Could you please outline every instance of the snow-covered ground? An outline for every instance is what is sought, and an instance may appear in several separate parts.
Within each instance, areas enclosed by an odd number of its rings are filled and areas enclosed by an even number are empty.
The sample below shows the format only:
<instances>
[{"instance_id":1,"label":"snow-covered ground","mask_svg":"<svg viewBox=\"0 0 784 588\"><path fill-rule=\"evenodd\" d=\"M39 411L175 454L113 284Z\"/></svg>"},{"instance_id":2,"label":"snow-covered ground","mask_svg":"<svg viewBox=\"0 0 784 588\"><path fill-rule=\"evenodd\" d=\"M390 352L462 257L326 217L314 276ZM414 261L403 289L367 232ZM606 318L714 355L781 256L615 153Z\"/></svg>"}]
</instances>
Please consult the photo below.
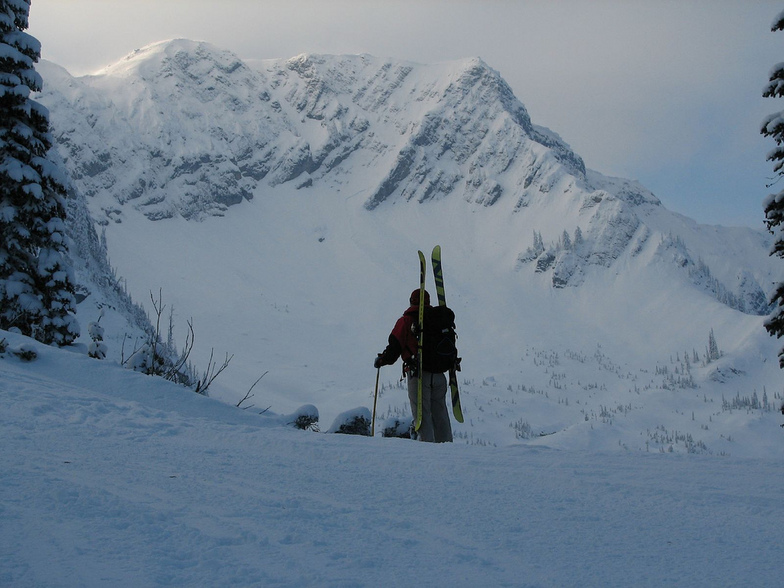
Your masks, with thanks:
<instances>
[{"instance_id":1,"label":"snow-covered ground","mask_svg":"<svg viewBox=\"0 0 784 588\"><path fill-rule=\"evenodd\" d=\"M518 180L535 179L522 199L503 198L491 206L470 191L429 199L369 199L384 177L378 154L404 140L419 145L411 133L431 119L376 128L369 148L301 182L243 184L253 195L192 217L143 213L147 204L169 210L169 201L123 196L121 188L149 161L175 204L193 185L210 193L209 169L186 165L192 147L215 150L212 121L200 135L202 116L177 124L162 114L159 127L141 124L161 149L175 135L173 160L184 162L170 178L165 156L143 141L131 150L133 118L116 117L109 105L134 96L119 85L102 98L89 92L74 102L87 118L60 119L61 133L77 147L68 153L89 206L116 272L80 265L80 344L69 350L52 349L4 332L9 348L0 358L0 439L0 586L410 586L778 586L784 468L781 371L775 359L779 343L766 335L762 316L740 312L723 295L749 293L774 275L763 232L702 226L662 208L654 196L630 181L579 174L579 158L541 129L527 129L554 149L546 176L522 163ZM340 414L373 406L374 360L418 280L417 249L427 251L442 244L448 304L456 311L464 371L459 375L466 423L454 423L455 444L442 445L324 433ZM233 358L206 396L120 366L142 342L140 321L115 289L116 281L151 312L150 295L162 294L164 340L171 311L173 341L184 348L187 321L194 325L193 368L205 371L210 356ZM310 84L276 85L268 89L307 141L279 161L286 170L319 145L325 128L359 106L352 99L343 110L329 92L315 92L314 117L293 114L294 89L310 97ZM398 367L382 368L377 420L410 415ZM88 324L102 316L108 360L87 358ZM291 427L303 404L321 413L320 433ZM538 258L525 255L538 238L560 259L555 270ZM211 100L212 86L194 78L211 99L192 107L224 116L226 100ZM454 71L463 80L499 80L468 62ZM297 67L328 62L317 58L263 74L285 81ZM229 67L248 83L227 84L230 93L259 83L254 72ZM579 235L585 249L578 258L555 246ZM445 165L438 142L427 143L424 160ZM26 363L13 352L31 344L39 358ZM164 92L166 110L180 111L185 103ZM155 113L160 105L140 95L141 113ZM66 98L51 95L55 122ZM406 83L430 88L421 70ZM82 86L63 77L63 97ZM235 406L264 373L242 410ZM407 112L420 102L408 98L399 108ZM467 101L464 110L471 114L483 100ZM97 112L108 125L92 127ZM370 58L336 60L350 65Z\"/></svg>"},{"instance_id":2,"label":"snow-covered ground","mask_svg":"<svg viewBox=\"0 0 784 588\"><path fill-rule=\"evenodd\" d=\"M305 403L317 406L327 424L344 411L372 404L373 361L419 280L416 250L442 245L448 304L455 310L464 370L460 379L467 422L454 426L458 443L501 446L521 442L573 450L696 452L737 457L784 456L775 411L784 393L776 358L777 344L763 330L765 293L778 275L767 234L746 228L708 227L664 209L656 196L635 182L584 170L583 161L553 132L536 126L500 75L478 59L422 67L364 56L309 56L245 64L236 56L205 43L177 40L151 45L94 76L75 78L53 64L41 64L47 88L39 98L50 108L58 152L107 244L109 260L134 300L151 312L150 294L162 293L164 324L173 310L175 343L185 348L187 321L191 318L196 336L191 362L203 371L210 357L234 359L209 392L213 398L235 405L262 373L254 408L290 413ZM140 342L97 289L89 287L78 313L83 327L105 312L108 357L118 361ZM384 416L409 414L398 366L382 369L379 411ZM720 357L706 357L710 333L714 334Z\"/></svg>"},{"instance_id":3,"label":"snow-covered ground","mask_svg":"<svg viewBox=\"0 0 784 588\"><path fill-rule=\"evenodd\" d=\"M212 397L235 405L261 373L269 372L256 389L255 406L289 414L303 404L315 404L328 424L342 411L371 405L376 372L371 366L418 280L417 247L429 252L435 241L443 245L447 301L456 312L463 371L460 378L466 423L454 425L457 442L503 446L522 440L561 448L645 451L696 451L737 456L784 456L775 410L782 402L781 374L775 359L777 342L765 334L762 317L746 315L721 304L678 279L677 270L662 264L641 265L638 260L658 249L654 239L639 256L619 259L617 270L596 269L579 288L552 289L546 276L526 267L516 271L496 242L514 229L506 215L486 213L484 219L465 212L460 201L390 207L369 212L327 192L306 193L292 189L272 198L264 195L230 209L224 217L195 222L173 219L152 222L132 211L106 231L111 258L136 299L149 308L149 292L162 290L167 310L174 307L176 342L183 346L185 320L192 316L197 339L192 360L202 370L213 347L219 359L230 353L233 361L209 392ZM398 365L381 369L380 415L410 415ZM704 360L711 329L724 357L706 364ZM83 305L83 324L98 317L90 298ZM110 356L119 359L122 342L107 340ZM556 434L543 440L536 439L540 433Z\"/></svg>"},{"instance_id":4,"label":"snow-covered ground","mask_svg":"<svg viewBox=\"0 0 784 588\"><path fill-rule=\"evenodd\" d=\"M39 345L14 334L0 333L10 344L0 359L0 432L0 586L413 586L777 586L781 584L780 547L784 541L783 458L565 450L545 446L515 445L492 447L462 444L430 445L403 440L326 434L290 428L285 417L242 410L163 381L123 369L113 362L89 359L80 349L60 350ZM33 345L39 358L25 363L11 352L23 345Z\"/></svg>"},{"instance_id":5,"label":"snow-covered ground","mask_svg":"<svg viewBox=\"0 0 784 588\"><path fill-rule=\"evenodd\" d=\"M93 76L75 78L53 64L41 64L47 87L39 98L50 108L58 152L107 244L110 262L134 299L150 311L150 293L161 294L167 312L174 310L174 342L185 347L187 320L192 319L196 338L191 360L202 371L211 355L234 358L209 394L234 405L262 373L266 406L283 413L313 403L328 422L343 411L372 404L373 362L419 279L416 251L443 246L447 300L457 315L466 422L455 429L459 442L502 446L522 440L535 445L538 433L555 433L546 443L560 448L647 451L692 451L735 456L783 453L773 411L784 395L775 344L763 330L766 293L777 274L767 233L746 228L708 227L664 209L657 197L636 182L585 171L583 162L556 133L535 125L498 72L476 59L426 66L361 56L309 56L250 63L206 43L176 40L151 45ZM381 414L409 413L397 367L382 370ZM108 357L117 360L138 342L106 316ZM112 304L93 290L79 307L83 326ZM706 347L713 332L722 357L707 360Z\"/></svg>"}]
</instances>

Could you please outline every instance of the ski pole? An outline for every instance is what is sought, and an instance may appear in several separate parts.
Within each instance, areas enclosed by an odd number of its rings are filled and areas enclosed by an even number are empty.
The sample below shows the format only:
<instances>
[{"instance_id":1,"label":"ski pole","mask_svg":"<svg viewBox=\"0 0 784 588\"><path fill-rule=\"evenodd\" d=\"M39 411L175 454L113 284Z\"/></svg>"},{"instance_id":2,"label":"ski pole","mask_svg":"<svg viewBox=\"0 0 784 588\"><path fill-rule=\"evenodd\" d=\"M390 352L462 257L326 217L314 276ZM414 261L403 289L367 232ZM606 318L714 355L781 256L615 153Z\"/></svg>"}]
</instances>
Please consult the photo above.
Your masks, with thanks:
<instances>
[{"instance_id":1,"label":"ski pole","mask_svg":"<svg viewBox=\"0 0 784 588\"><path fill-rule=\"evenodd\" d=\"M375 422L376 412L376 406L378 394L378 389L380 374L380 365L377 369L377 374L375 386L374 399L372 419L371 428L371 437L374 437Z\"/></svg>"}]
</instances>

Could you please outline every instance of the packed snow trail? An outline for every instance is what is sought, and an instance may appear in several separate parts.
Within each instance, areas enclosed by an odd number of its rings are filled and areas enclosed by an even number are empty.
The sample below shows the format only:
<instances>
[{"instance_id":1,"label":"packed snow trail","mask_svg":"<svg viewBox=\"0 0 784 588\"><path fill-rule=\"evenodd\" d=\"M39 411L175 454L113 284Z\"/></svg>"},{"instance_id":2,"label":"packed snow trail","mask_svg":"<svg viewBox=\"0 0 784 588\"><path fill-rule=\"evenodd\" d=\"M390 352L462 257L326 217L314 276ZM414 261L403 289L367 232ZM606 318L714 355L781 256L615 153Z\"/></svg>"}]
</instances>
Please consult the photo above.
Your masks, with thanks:
<instances>
[{"instance_id":1,"label":"packed snow trail","mask_svg":"<svg viewBox=\"0 0 784 588\"><path fill-rule=\"evenodd\" d=\"M456 444L430 445L403 440L319 434L284 427L284 418L254 414L199 396L180 387L74 353L38 346L39 359L26 364L7 352L0 360L0 427L0 586L408 586L418 584L441 586L779 586L784 503L780 500L784 471L780 460L634 453L603 454L523 446L488 448ZM10 335L12 346L23 339Z\"/></svg>"}]
</instances>

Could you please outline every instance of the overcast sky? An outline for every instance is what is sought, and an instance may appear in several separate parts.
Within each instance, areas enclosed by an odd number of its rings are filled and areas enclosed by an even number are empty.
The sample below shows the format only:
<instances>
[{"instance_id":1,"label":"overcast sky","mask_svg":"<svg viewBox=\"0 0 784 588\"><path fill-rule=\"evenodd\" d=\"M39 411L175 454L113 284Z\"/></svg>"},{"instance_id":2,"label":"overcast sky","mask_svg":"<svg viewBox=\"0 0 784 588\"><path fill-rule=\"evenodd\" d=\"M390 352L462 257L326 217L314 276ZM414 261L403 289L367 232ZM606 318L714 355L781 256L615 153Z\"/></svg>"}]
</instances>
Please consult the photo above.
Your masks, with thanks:
<instances>
[{"instance_id":1,"label":"overcast sky","mask_svg":"<svg viewBox=\"0 0 784 588\"><path fill-rule=\"evenodd\" d=\"M763 227L762 203L773 166L764 159L773 144L758 133L765 114L784 109L784 102L760 97L772 65L784 60L784 32L770 33L770 24L784 4L770 0L174 0L32 0L29 32L42 42L42 56L78 75L94 71L151 42L180 37L207 41L246 58L292 57L301 53L362 53L428 63L478 56L503 74L536 123L556 131L583 157L588 167L607 174L640 180L670 208L703 223Z\"/></svg>"}]
</instances>

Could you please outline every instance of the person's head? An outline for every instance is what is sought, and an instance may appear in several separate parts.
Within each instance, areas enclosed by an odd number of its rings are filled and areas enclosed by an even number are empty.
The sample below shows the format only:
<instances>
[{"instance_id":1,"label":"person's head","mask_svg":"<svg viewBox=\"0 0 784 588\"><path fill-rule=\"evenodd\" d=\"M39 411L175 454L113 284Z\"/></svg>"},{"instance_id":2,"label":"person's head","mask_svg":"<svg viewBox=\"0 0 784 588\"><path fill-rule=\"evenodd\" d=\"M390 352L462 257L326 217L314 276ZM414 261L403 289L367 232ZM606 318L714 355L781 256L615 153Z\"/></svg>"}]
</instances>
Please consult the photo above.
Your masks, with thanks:
<instances>
[{"instance_id":1,"label":"person's head","mask_svg":"<svg viewBox=\"0 0 784 588\"><path fill-rule=\"evenodd\" d=\"M420 296L420 291L417 287L411 294L409 302L411 306L419 306ZM425 302L426 306L430 304L430 298L429 294L426 289L424 294Z\"/></svg>"}]
</instances>

